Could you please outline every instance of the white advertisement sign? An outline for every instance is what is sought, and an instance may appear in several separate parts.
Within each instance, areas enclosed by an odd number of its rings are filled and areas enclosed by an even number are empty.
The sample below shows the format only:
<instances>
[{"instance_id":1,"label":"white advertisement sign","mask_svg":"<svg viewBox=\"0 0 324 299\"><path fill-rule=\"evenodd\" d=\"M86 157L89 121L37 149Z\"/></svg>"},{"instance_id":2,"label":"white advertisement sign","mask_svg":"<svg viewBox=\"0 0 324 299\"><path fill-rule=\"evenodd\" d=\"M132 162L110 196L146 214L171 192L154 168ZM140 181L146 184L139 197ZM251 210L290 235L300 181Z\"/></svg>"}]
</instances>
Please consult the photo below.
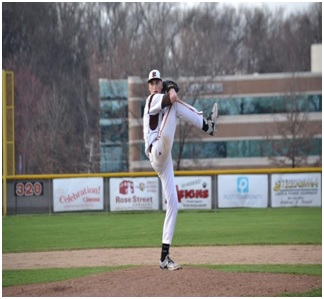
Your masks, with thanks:
<instances>
[{"instance_id":1,"label":"white advertisement sign","mask_svg":"<svg viewBox=\"0 0 324 299\"><path fill-rule=\"evenodd\" d=\"M159 186L157 177L146 177L142 178L110 178L110 210L113 211L140 210L159 210Z\"/></svg>"},{"instance_id":2,"label":"white advertisement sign","mask_svg":"<svg viewBox=\"0 0 324 299\"><path fill-rule=\"evenodd\" d=\"M92 210L103 210L104 201L103 190L103 178L72 178L68 179L53 179L53 204L54 212L69 211Z\"/></svg>"},{"instance_id":3,"label":"white advertisement sign","mask_svg":"<svg viewBox=\"0 0 324 299\"><path fill-rule=\"evenodd\" d=\"M264 208L268 206L268 182L267 175L218 175L218 207L221 208L243 207L260 208Z\"/></svg>"},{"instance_id":4,"label":"white advertisement sign","mask_svg":"<svg viewBox=\"0 0 324 299\"><path fill-rule=\"evenodd\" d=\"M271 177L271 196L272 200L271 207L293 207L298 206L303 207L310 206L314 206L321 207L321 173L300 173L298 174L273 174Z\"/></svg>"},{"instance_id":5,"label":"white advertisement sign","mask_svg":"<svg viewBox=\"0 0 324 299\"><path fill-rule=\"evenodd\" d=\"M211 209L212 194L211 181L211 177L205 176L197 177L175 177L175 180L178 198L178 206L180 210L189 209ZM165 197L163 193L162 201L164 211L166 208Z\"/></svg>"}]
</instances>

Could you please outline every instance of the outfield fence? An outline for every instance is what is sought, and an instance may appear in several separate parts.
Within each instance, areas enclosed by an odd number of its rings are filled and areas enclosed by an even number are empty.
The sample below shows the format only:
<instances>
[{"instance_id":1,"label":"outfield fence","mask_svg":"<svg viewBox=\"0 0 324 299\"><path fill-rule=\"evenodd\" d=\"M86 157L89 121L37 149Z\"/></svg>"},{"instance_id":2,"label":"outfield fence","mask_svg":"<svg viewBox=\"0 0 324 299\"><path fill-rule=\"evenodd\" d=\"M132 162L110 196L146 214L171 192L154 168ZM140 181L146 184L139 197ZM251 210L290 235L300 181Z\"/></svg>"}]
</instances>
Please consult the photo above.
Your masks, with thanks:
<instances>
[{"instance_id":1,"label":"outfield fence","mask_svg":"<svg viewBox=\"0 0 324 299\"><path fill-rule=\"evenodd\" d=\"M155 172L126 172L124 173L70 174L56 175L18 175L6 176L5 185L3 189L3 215L32 214L90 211L104 211L108 212L127 211L165 210L166 204L159 179ZM322 168L275 168L273 169L254 169L187 171L175 171L175 178L180 210L209 210L227 208L310 207L322 207Z\"/></svg>"}]
</instances>

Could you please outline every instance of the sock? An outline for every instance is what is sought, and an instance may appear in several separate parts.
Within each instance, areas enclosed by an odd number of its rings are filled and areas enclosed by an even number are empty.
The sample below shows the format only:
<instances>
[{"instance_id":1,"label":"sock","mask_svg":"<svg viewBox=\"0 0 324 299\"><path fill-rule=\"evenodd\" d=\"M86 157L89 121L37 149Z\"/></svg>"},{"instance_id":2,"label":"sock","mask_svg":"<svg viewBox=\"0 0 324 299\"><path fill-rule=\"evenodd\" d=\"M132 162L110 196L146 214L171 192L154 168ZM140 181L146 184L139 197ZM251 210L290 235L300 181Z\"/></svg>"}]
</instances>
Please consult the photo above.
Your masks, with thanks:
<instances>
[{"instance_id":1,"label":"sock","mask_svg":"<svg viewBox=\"0 0 324 299\"><path fill-rule=\"evenodd\" d=\"M164 244L163 242L162 246L161 257L161 262L163 262L168 254L169 254L169 250L170 244Z\"/></svg>"},{"instance_id":2,"label":"sock","mask_svg":"<svg viewBox=\"0 0 324 299\"><path fill-rule=\"evenodd\" d=\"M208 131L209 127L207 122L205 118L203 120L203 125L202 130L206 132Z\"/></svg>"}]
</instances>

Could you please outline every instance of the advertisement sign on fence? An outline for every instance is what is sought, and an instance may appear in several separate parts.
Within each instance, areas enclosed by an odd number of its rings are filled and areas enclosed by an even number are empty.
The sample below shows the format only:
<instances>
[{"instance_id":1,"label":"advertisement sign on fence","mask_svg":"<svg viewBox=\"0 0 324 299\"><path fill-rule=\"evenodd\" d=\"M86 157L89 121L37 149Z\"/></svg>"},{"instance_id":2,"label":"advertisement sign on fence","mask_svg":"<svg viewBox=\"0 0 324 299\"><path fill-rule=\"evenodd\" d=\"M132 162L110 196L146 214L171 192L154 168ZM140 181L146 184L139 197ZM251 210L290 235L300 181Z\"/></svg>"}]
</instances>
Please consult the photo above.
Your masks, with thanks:
<instances>
[{"instance_id":1,"label":"advertisement sign on fence","mask_svg":"<svg viewBox=\"0 0 324 299\"><path fill-rule=\"evenodd\" d=\"M175 177L175 180L178 198L178 205L179 209L211 209L212 192L211 183L211 177L207 176L192 177ZM165 197L163 193L162 201L164 211L166 208Z\"/></svg>"},{"instance_id":2,"label":"advertisement sign on fence","mask_svg":"<svg viewBox=\"0 0 324 299\"><path fill-rule=\"evenodd\" d=\"M109 187L110 191L110 210L113 211L140 210L159 210L159 189L158 178L146 177L140 178L111 178Z\"/></svg>"},{"instance_id":3,"label":"advertisement sign on fence","mask_svg":"<svg viewBox=\"0 0 324 299\"><path fill-rule=\"evenodd\" d=\"M267 175L246 175L219 175L218 180L218 207L221 208L243 207L260 208L264 208L268 206L268 182Z\"/></svg>"},{"instance_id":4,"label":"advertisement sign on fence","mask_svg":"<svg viewBox=\"0 0 324 299\"><path fill-rule=\"evenodd\" d=\"M72 178L68 179L53 179L53 204L54 212L69 211L94 210L103 210L103 205L104 201L103 194L103 178Z\"/></svg>"},{"instance_id":5,"label":"advertisement sign on fence","mask_svg":"<svg viewBox=\"0 0 324 299\"><path fill-rule=\"evenodd\" d=\"M271 175L271 189L272 207L293 207L298 206L303 207L310 206L314 206L321 207L321 173L300 173L298 174L275 174Z\"/></svg>"}]
</instances>

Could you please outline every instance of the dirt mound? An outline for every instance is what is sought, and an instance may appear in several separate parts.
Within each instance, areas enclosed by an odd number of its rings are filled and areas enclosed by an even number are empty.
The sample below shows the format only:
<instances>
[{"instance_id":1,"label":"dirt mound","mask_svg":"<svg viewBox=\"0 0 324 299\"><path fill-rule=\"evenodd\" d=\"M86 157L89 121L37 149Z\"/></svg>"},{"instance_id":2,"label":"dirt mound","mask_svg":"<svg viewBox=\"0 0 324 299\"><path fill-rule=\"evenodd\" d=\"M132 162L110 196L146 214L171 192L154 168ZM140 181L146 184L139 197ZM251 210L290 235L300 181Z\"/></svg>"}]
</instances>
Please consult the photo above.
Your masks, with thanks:
<instances>
[{"instance_id":1,"label":"dirt mound","mask_svg":"<svg viewBox=\"0 0 324 299\"><path fill-rule=\"evenodd\" d=\"M321 277L314 276L279 274L249 273L231 273L206 269L201 269L186 267L182 270L174 271L161 270L157 267L149 266L144 266L125 270L120 270L112 272L59 282L38 284L24 286L3 288L3 296L48 297L68 297L77 296L98 297L102 296L109 297L134 297L149 297L153 296L166 297L190 297L194 296L205 297L209 296L216 297L221 297L264 296L274 296L286 293L297 293L306 292L314 288L321 288Z\"/></svg>"},{"instance_id":2,"label":"dirt mound","mask_svg":"<svg viewBox=\"0 0 324 299\"><path fill-rule=\"evenodd\" d=\"M221 297L274 296L286 293L302 293L321 286L321 276L315 276L261 273L231 273L213 270L192 268L190 264L322 264L322 245L291 245L279 246L218 246L196 247L172 247L171 255L178 263L186 265L183 270L173 271L159 271L158 263L160 248L103 249L78 250L24 253L11 253L2 255L2 269L64 268L127 265L135 265L135 268L110 272L77 279L72 279L61 282L46 283L2 288L3 296L46 297L64 297L77 296L97 297L102 296L125 297L140 296L179 297L206 296Z\"/></svg>"}]
</instances>

